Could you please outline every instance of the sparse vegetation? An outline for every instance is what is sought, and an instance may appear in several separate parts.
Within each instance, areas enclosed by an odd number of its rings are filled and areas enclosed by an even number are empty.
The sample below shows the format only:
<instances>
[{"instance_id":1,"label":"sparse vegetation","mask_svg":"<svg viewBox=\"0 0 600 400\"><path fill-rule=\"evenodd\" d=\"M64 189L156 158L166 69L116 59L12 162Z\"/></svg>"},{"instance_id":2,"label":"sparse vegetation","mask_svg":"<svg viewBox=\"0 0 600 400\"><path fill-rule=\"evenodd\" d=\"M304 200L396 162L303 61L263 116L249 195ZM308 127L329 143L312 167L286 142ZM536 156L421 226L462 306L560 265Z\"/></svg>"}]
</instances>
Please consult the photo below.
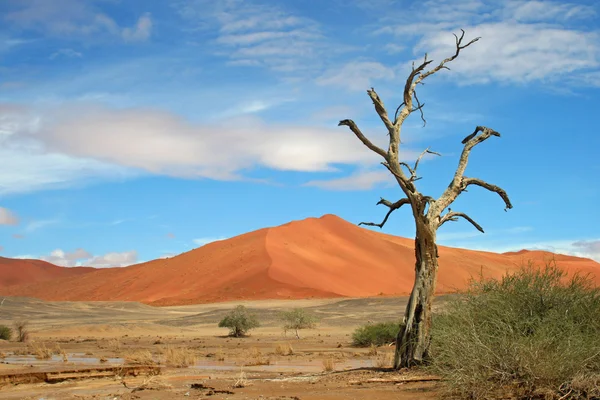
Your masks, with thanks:
<instances>
[{"instance_id":1,"label":"sparse vegetation","mask_svg":"<svg viewBox=\"0 0 600 400\"><path fill-rule=\"evenodd\" d=\"M9 327L4 325L0 325L0 340L11 340L13 335L13 330Z\"/></svg>"},{"instance_id":2,"label":"sparse vegetation","mask_svg":"<svg viewBox=\"0 0 600 400\"><path fill-rule=\"evenodd\" d=\"M51 348L47 347L44 342L42 343L33 342L29 344L29 352L34 355L36 359L43 360L51 359L54 352Z\"/></svg>"},{"instance_id":3,"label":"sparse vegetation","mask_svg":"<svg viewBox=\"0 0 600 400\"><path fill-rule=\"evenodd\" d=\"M229 313L219 322L218 326L221 327L229 328L230 332L229 335L235 337L244 337L251 330L261 326L255 315L251 313L243 305L239 305Z\"/></svg>"},{"instance_id":4,"label":"sparse vegetation","mask_svg":"<svg viewBox=\"0 0 600 400\"><path fill-rule=\"evenodd\" d=\"M381 322L383 323L370 324L364 325L356 329L352 334L352 342L354 346L362 347L373 346L380 346L394 342L400 329L399 323L395 322Z\"/></svg>"},{"instance_id":5,"label":"sparse vegetation","mask_svg":"<svg viewBox=\"0 0 600 400\"><path fill-rule=\"evenodd\" d=\"M166 365L171 367L184 368L188 367L196 362L196 356L192 350L188 348L168 346L162 350L162 354L163 360Z\"/></svg>"},{"instance_id":6,"label":"sparse vegetation","mask_svg":"<svg viewBox=\"0 0 600 400\"><path fill-rule=\"evenodd\" d=\"M27 342L29 339L28 321L24 320L19 320L14 322L14 328L16 332L17 337L17 341L22 342Z\"/></svg>"},{"instance_id":7,"label":"sparse vegetation","mask_svg":"<svg viewBox=\"0 0 600 400\"><path fill-rule=\"evenodd\" d=\"M155 365L156 363L153 358L151 352L147 350L137 350L128 353L124 358L125 364L130 365Z\"/></svg>"},{"instance_id":8,"label":"sparse vegetation","mask_svg":"<svg viewBox=\"0 0 600 400\"><path fill-rule=\"evenodd\" d=\"M393 354L392 354L388 352L381 352L376 355L373 361L373 365L377 368L387 368L391 366L393 359Z\"/></svg>"},{"instance_id":9,"label":"sparse vegetation","mask_svg":"<svg viewBox=\"0 0 600 400\"><path fill-rule=\"evenodd\" d=\"M301 308L296 308L289 311L282 312L280 317L284 324L283 327L285 333L290 330L294 331L297 338L300 338L298 330L305 329L315 328L317 321L316 316Z\"/></svg>"},{"instance_id":10,"label":"sparse vegetation","mask_svg":"<svg viewBox=\"0 0 600 400\"><path fill-rule=\"evenodd\" d=\"M262 352L256 347L252 347L243 353L243 358L242 365L246 366L250 366L269 365L271 360L267 357L263 356Z\"/></svg>"},{"instance_id":11,"label":"sparse vegetation","mask_svg":"<svg viewBox=\"0 0 600 400\"><path fill-rule=\"evenodd\" d=\"M590 399L600 397L600 317L600 288L594 287L592 281L580 275L569 278L554 264L550 264L540 270L531 265L499 279L473 281L465 295L449 303L444 313L436 316L431 347L432 371L445 379L453 393L466 398L479 399L492 397L499 392L521 398L575 398Z\"/></svg>"},{"instance_id":12,"label":"sparse vegetation","mask_svg":"<svg viewBox=\"0 0 600 400\"><path fill-rule=\"evenodd\" d=\"M322 360L323 371L328 372L330 372L334 370L335 368L335 360L331 357L327 358L326 358Z\"/></svg>"},{"instance_id":13,"label":"sparse vegetation","mask_svg":"<svg viewBox=\"0 0 600 400\"><path fill-rule=\"evenodd\" d=\"M233 386L235 388L243 388L249 385L249 382L245 373L242 368L241 370L240 368L240 373L235 382Z\"/></svg>"},{"instance_id":14,"label":"sparse vegetation","mask_svg":"<svg viewBox=\"0 0 600 400\"><path fill-rule=\"evenodd\" d=\"M290 343L285 343L283 344L278 344L275 349L275 354L285 356L292 355L294 354L294 350Z\"/></svg>"}]
</instances>

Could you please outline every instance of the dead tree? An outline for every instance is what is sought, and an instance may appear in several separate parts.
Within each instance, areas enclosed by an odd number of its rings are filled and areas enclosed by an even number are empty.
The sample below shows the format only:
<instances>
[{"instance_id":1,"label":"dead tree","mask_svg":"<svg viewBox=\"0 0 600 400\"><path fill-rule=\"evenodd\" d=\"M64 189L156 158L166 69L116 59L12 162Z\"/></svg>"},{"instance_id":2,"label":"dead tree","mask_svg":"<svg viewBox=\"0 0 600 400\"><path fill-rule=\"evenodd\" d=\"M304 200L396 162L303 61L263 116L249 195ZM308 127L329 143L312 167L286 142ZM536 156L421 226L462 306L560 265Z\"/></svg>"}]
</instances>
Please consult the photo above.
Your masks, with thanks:
<instances>
[{"instance_id":1,"label":"dead tree","mask_svg":"<svg viewBox=\"0 0 600 400\"><path fill-rule=\"evenodd\" d=\"M354 121L348 119L340 121L339 125L347 126L364 145L384 159L382 163L394 177L406 197L394 202L381 198L377 204L382 204L389 209L381 223L363 222L359 224L382 228L392 212L406 205L411 208L416 226L415 249L416 262L415 267L415 280L396 342L394 366L397 369L420 364L427 361L431 338L431 308L435 290L438 267L438 252L436 242L436 235L438 228L447 222L462 218L469 222L480 232L484 232L481 226L465 213L453 211L449 208L456 198L472 184L496 193L501 197L505 204L505 211L513 207L504 189L477 178L468 177L464 175L470 153L472 149L492 136L501 136L498 132L483 126L477 126L474 132L461 141L464 146L454 176L447 188L440 197L436 199L424 195L417 190L415 183L420 178L417 174L419 163L426 154L438 154L427 149L423 151L412 166L398 158L402 126L405 120L414 112L418 111L424 123L423 106L417 96L416 88L428 77L443 69L449 69L446 65L458 57L461 51L476 42L478 37L463 45L464 30L460 37L456 36L456 48L454 54L429 70L425 70L432 62L426 54L422 63L415 68L414 64L404 87L402 103L396 110L392 118L387 111L382 100L373 88L367 91L381 120L387 129L389 144L387 151L375 145L363 134Z\"/></svg>"}]
</instances>

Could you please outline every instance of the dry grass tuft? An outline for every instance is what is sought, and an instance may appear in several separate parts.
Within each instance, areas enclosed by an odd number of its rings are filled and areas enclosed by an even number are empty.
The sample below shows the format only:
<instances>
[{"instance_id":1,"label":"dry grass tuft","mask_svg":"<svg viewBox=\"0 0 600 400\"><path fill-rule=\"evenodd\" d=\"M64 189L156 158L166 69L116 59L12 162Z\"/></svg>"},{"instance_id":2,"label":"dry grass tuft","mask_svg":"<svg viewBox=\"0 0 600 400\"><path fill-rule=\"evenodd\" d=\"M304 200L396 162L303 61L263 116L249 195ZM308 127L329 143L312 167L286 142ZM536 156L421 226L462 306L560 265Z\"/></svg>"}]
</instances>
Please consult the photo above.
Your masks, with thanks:
<instances>
[{"instance_id":1,"label":"dry grass tuft","mask_svg":"<svg viewBox=\"0 0 600 400\"><path fill-rule=\"evenodd\" d=\"M29 352L34 355L36 359L43 360L51 359L53 354L53 349L49 348L43 343L37 344L39 343L33 342L29 345Z\"/></svg>"},{"instance_id":2,"label":"dry grass tuft","mask_svg":"<svg viewBox=\"0 0 600 400\"><path fill-rule=\"evenodd\" d=\"M215 359L220 362L225 361L225 352L224 352L222 347L219 347L215 354Z\"/></svg>"},{"instance_id":3,"label":"dry grass tuft","mask_svg":"<svg viewBox=\"0 0 600 400\"><path fill-rule=\"evenodd\" d=\"M374 356L378 355L378 349L376 345L375 344L371 344L369 348L369 350L367 354L370 356Z\"/></svg>"},{"instance_id":4,"label":"dry grass tuft","mask_svg":"<svg viewBox=\"0 0 600 400\"><path fill-rule=\"evenodd\" d=\"M375 357L373 361L373 365L377 368L387 368L391 366L392 364L393 358L393 354L388 352L384 352L380 353Z\"/></svg>"},{"instance_id":5,"label":"dry grass tuft","mask_svg":"<svg viewBox=\"0 0 600 400\"><path fill-rule=\"evenodd\" d=\"M323 370L323 371L328 372L330 372L334 370L335 368L335 360L331 357L327 358L322 360Z\"/></svg>"},{"instance_id":6,"label":"dry grass tuft","mask_svg":"<svg viewBox=\"0 0 600 400\"><path fill-rule=\"evenodd\" d=\"M242 365L249 366L270 365L270 358L264 357L261 352L257 347L252 347L244 352L243 357Z\"/></svg>"},{"instance_id":7,"label":"dry grass tuft","mask_svg":"<svg viewBox=\"0 0 600 400\"><path fill-rule=\"evenodd\" d=\"M17 341L20 342L27 342L29 339L29 332L28 328L29 322L25 320L19 320L14 322L14 327L17 334Z\"/></svg>"},{"instance_id":8,"label":"dry grass tuft","mask_svg":"<svg viewBox=\"0 0 600 400\"><path fill-rule=\"evenodd\" d=\"M246 375L243 371L241 368L240 373L233 386L235 388L243 388L249 385L249 382Z\"/></svg>"},{"instance_id":9,"label":"dry grass tuft","mask_svg":"<svg viewBox=\"0 0 600 400\"><path fill-rule=\"evenodd\" d=\"M147 350L135 350L137 351L130 352L124 357L125 364L130 365L156 365L156 363L153 359L151 352Z\"/></svg>"},{"instance_id":10,"label":"dry grass tuft","mask_svg":"<svg viewBox=\"0 0 600 400\"><path fill-rule=\"evenodd\" d=\"M294 350L290 343L285 343L283 344L279 344L277 345L275 350L275 354L285 356L292 355L294 354Z\"/></svg>"},{"instance_id":11,"label":"dry grass tuft","mask_svg":"<svg viewBox=\"0 0 600 400\"><path fill-rule=\"evenodd\" d=\"M182 347L174 347L168 346L162 350L162 357L166 365L171 367L184 368L194 364L196 361L196 356L192 350L188 348Z\"/></svg>"},{"instance_id":12,"label":"dry grass tuft","mask_svg":"<svg viewBox=\"0 0 600 400\"><path fill-rule=\"evenodd\" d=\"M108 349L116 353L118 353L121 349L121 343L119 339L117 338L109 340L108 345Z\"/></svg>"},{"instance_id":13,"label":"dry grass tuft","mask_svg":"<svg viewBox=\"0 0 600 400\"><path fill-rule=\"evenodd\" d=\"M99 362L101 363L105 363L109 360L105 357L103 356L99 358Z\"/></svg>"}]
</instances>

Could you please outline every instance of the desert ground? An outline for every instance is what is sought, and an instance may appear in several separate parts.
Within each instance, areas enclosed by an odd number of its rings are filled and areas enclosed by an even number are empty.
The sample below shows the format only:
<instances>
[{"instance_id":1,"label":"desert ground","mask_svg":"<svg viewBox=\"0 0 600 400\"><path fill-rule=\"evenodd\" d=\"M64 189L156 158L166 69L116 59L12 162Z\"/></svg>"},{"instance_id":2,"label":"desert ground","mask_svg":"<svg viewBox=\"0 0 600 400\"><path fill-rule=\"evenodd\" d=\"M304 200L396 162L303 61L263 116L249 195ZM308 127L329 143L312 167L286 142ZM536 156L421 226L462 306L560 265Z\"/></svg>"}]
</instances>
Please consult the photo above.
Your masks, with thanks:
<instances>
[{"instance_id":1,"label":"desert ground","mask_svg":"<svg viewBox=\"0 0 600 400\"><path fill-rule=\"evenodd\" d=\"M30 339L28 343L0 341L0 376L5 377L0 392L1 399L160 399L183 398L244 399L422 399L438 397L441 389L437 381L431 380L422 372L395 372L385 371L391 362L393 346L381 346L377 350L351 347L351 333L357 327L370 321L377 322L397 320L406 305L406 297L385 297L353 299L295 300L266 300L165 307L155 307L133 302L48 302L27 298L7 297L0 310L0 323L9 324L20 319L29 321ZM227 329L217 327L218 321L237 304L243 304L258 316L262 326L254 330L246 338L229 338ZM85 373L72 373L83 368L131 365L145 362L137 359L148 350L160 367L157 372L139 370L136 376L119 377L119 373L99 378L88 378ZM299 340L291 333L284 334L278 317L280 312L297 307L306 309L317 315L320 321L315 329L301 330ZM181 349L197 358L191 366L182 368L167 366L161 355L168 347ZM62 377L55 382L11 383L7 377L11 374L49 372ZM34 354L45 348L52 350L52 359L42 360ZM436 298L438 308L442 306L447 297Z\"/></svg>"}]
</instances>

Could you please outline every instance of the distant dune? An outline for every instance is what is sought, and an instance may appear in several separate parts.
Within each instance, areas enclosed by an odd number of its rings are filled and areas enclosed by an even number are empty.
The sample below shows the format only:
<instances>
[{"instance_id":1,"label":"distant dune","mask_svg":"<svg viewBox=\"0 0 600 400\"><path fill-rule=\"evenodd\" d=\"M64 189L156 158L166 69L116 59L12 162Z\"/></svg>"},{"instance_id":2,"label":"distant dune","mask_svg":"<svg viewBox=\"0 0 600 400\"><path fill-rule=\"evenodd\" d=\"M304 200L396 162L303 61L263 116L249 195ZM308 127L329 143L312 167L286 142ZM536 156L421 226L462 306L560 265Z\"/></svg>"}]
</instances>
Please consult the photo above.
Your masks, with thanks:
<instances>
[{"instance_id":1,"label":"distant dune","mask_svg":"<svg viewBox=\"0 0 600 400\"><path fill-rule=\"evenodd\" d=\"M394 236L362 228L333 215L326 215L320 218L310 218L276 227L263 229L207 245L168 259L160 259L124 268L101 269L65 277L56 275L56 279L44 282L23 277L21 286L0 286L0 294L34 297L49 300L92 301L136 301L156 305L177 305L247 299L291 299L315 297L361 297L383 295L406 295L411 291L414 277L414 253L413 240ZM438 293L447 293L464 288L470 278L480 275L498 277L532 260L540 264L554 257L559 266L571 273L575 271L595 274L596 283L600 283L600 264L589 259L560 255L539 251L525 251L501 254L444 247L440 247Z\"/></svg>"},{"instance_id":2,"label":"distant dune","mask_svg":"<svg viewBox=\"0 0 600 400\"><path fill-rule=\"evenodd\" d=\"M40 260L22 259L15 259L0 257L0 288L11 286L27 284L48 281L71 276L79 276L86 273L95 271L95 269L87 267L65 268Z\"/></svg>"}]
</instances>

